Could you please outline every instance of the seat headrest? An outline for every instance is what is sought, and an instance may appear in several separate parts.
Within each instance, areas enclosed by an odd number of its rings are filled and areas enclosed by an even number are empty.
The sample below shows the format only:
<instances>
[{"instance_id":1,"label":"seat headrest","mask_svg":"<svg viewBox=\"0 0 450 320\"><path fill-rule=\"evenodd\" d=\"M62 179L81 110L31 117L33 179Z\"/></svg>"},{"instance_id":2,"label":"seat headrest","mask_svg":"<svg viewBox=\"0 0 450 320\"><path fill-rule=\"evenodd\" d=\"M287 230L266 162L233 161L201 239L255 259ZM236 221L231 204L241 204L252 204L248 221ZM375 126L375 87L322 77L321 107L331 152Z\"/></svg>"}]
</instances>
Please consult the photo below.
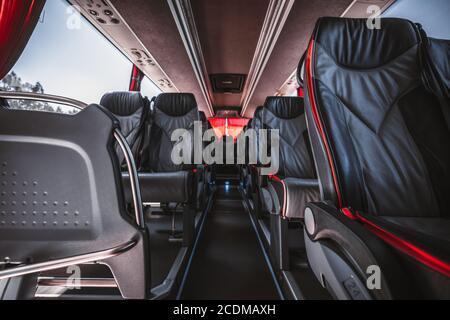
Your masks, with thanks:
<instances>
[{"instance_id":1,"label":"seat headrest","mask_svg":"<svg viewBox=\"0 0 450 320\"><path fill-rule=\"evenodd\" d=\"M304 101L302 98L294 97L268 97L265 103L265 109L266 109L273 113L276 117L284 119L293 119L298 117L304 113Z\"/></svg>"},{"instance_id":2,"label":"seat headrest","mask_svg":"<svg viewBox=\"0 0 450 320\"><path fill-rule=\"evenodd\" d=\"M360 69L369 69L378 67L392 61L416 45L421 43L420 34L417 27L411 22L405 19L393 18L387 18L381 19L381 29L370 29L367 25L367 19L351 19L341 18L326 17L319 19L317 24L314 39L335 62L344 67Z\"/></svg>"},{"instance_id":3,"label":"seat headrest","mask_svg":"<svg viewBox=\"0 0 450 320\"><path fill-rule=\"evenodd\" d=\"M170 116L175 117L180 117L185 115L191 111L197 108L197 103L195 98L193 94L187 93L165 93L159 95L156 99L154 106L156 110L157 109Z\"/></svg>"},{"instance_id":4,"label":"seat headrest","mask_svg":"<svg viewBox=\"0 0 450 320\"><path fill-rule=\"evenodd\" d=\"M101 100L100 105L108 110L115 115L123 117L125 116L129 116L135 113L140 109L145 108L147 100L138 92L112 92L104 95Z\"/></svg>"}]
</instances>

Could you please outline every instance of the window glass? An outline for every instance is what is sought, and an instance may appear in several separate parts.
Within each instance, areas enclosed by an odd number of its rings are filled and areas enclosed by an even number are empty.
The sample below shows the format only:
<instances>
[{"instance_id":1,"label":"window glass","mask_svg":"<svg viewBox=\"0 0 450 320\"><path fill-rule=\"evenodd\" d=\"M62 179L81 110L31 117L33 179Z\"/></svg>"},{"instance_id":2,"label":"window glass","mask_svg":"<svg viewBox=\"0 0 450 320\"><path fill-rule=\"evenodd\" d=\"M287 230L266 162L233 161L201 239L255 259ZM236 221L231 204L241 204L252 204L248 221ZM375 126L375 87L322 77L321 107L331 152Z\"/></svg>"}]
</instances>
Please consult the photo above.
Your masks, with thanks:
<instances>
[{"instance_id":1,"label":"window glass","mask_svg":"<svg viewBox=\"0 0 450 320\"><path fill-rule=\"evenodd\" d=\"M42 101L26 100L11 99L7 99L3 104L4 107L8 109L21 110L33 111L46 112L66 114L72 115L77 113L80 111L79 109L60 104L46 102Z\"/></svg>"},{"instance_id":2,"label":"window glass","mask_svg":"<svg viewBox=\"0 0 450 320\"><path fill-rule=\"evenodd\" d=\"M64 96L88 103L99 103L103 94L110 91L128 91L132 68L132 64L119 50L72 7L64 0L47 1L39 22L29 42L22 55L8 76L0 82L0 90L33 92Z\"/></svg>"},{"instance_id":3,"label":"window glass","mask_svg":"<svg viewBox=\"0 0 450 320\"><path fill-rule=\"evenodd\" d=\"M424 29L430 37L441 39L450 39L450 29L449 25L450 9L450 1L446 0L397 0L383 15L383 17L393 17L409 19L414 22L422 24Z\"/></svg>"},{"instance_id":4,"label":"window glass","mask_svg":"<svg viewBox=\"0 0 450 320\"><path fill-rule=\"evenodd\" d=\"M293 91L293 92L288 95L288 96L293 97L298 97L298 90L297 89Z\"/></svg>"},{"instance_id":5,"label":"window glass","mask_svg":"<svg viewBox=\"0 0 450 320\"><path fill-rule=\"evenodd\" d=\"M151 99L156 96L157 96L163 92L147 77L144 77L141 83L141 91L142 95L147 97L150 99Z\"/></svg>"}]
</instances>

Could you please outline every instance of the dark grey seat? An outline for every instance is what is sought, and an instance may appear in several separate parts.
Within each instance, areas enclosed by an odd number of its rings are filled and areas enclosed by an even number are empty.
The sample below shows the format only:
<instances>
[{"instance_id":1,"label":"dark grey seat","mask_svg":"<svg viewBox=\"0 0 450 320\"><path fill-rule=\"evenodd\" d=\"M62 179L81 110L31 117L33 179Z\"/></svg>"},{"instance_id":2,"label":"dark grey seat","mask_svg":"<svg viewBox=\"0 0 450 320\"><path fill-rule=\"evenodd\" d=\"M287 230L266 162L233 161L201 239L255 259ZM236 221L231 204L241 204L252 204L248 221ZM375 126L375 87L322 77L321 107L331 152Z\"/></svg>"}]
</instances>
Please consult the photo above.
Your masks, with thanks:
<instances>
[{"instance_id":1,"label":"dark grey seat","mask_svg":"<svg viewBox=\"0 0 450 320\"><path fill-rule=\"evenodd\" d=\"M260 190L262 201L267 211L287 219L303 218L306 203L320 199L319 186L310 149L305 116L303 99L294 97L269 97L255 122L256 129L279 130L280 138L279 171L270 176L268 182L260 186Z\"/></svg>"},{"instance_id":2,"label":"dark grey seat","mask_svg":"<svg viewBox=\"0 0 450 320\"><path fill-rule=\"evenodd\" d=\"M142 299L150 296L149 252L147 235L142 223L142 208L136 207L136 218L128 215L122 195L119 163L113 145L114 137L121 137L116 130L118 124L111 114L100 106L92 105L75 115L68 115L0 109L0 261L9 261L1 266L0 280L22 275L62 268L72 265L94 262L102 263L110 266L123 298ZM140 204L137 196L135 204ZM133 160L129 152L128 157Z\"/></svg>"},{"instance_id":3,"label":"dark grey seat","mask_svg":"<svg viewBox=\"0 0 450 320\"><path fill-rule=\"evenodd\" d=\"M146 163L144 163L142 172L145 172L147 176L154 174L158 175L160 184L150 186L148 192L153 194L152 198L157 199L159 198L164 199L168 202L179 202L179 199L184 199L187 203L192 197L192 192L196 189L193 182L194 170L193 157L190 157L190 163L182 164L175 164L171 159L173 148L180 142L176 141L172 141L172 135L175 130L184 129L188 130L192 133L190 137L191 141L189 142L192 148L190 152L193 156L193 137L194 121L199 121L199 114L197 104L195 98L192 94L176 94L170 93L159 95L154 103L153 122L151 132L151 136ZM187 185L189 188L176 188L178 193L165 194L167 189L163 186L169 186L173 184L177 184L183 186Z\"/></svg>"},{"instance_id":4,"label":"dark grey seat","mask_svg":"<svg viewBox=\"0 0 450 320\"><path fill-rule=\"evenodd\" d=\"M137 166L140 167L144 138L144 131L145 124L148 119L150 108L150 101L142 96L139 92L112 92L104 95L101 100L100 104L111 112L119 122L121 131L125 137L133 153ZM120 159L124 159L121 151L117 150Z\"/></svg>"},{"instance_id":5,"label":"dark grey seat","mask_svg":"<svg viewBox=\"0 0 450 320\"><path fill-rule=\"evenodd\" d=\"M268 97L262 110L257 113L254 122L254 129L278 130L280 138L278 160L276 160L276 154L272 154L272 162L278 161L279 165L278 172L274 172L267 178L259 174L256 183L258 187L258 198L261 204L260 215L263 217L270 213L270 243L273 256L280 270L287 271L291 269L290 256L289 229L289 225L295 223L302 223L306 206L310 202L320 200L320 192L311 151L305 116L304 102L302 98L292 97ZM259 133L258 150L264 147Z\"/></svg>"},{"instance_id":6,"label":"dark grey seat","mask_svg":"<svg viewBox=\"0 0 450 320\"><path fill-rule=\"evenodd\" d=\"M323 203L309 204L305 219L307 233L305 239L310 264L317 277L334 296L343 299L448 299L450 295L450 225L448 221L450 214L450 127L448 89L450 70L448 63L449 47L443 42L430 40L419 26L407 20L388 18L382 20L383 29L368 29L364 19L321 18L317 24L309 47L305 71L307 120L323 195ZM366 271L375 265L381 269L379 289L369 288L366 284L372 274Z\"/></svg>"}]
</instances>

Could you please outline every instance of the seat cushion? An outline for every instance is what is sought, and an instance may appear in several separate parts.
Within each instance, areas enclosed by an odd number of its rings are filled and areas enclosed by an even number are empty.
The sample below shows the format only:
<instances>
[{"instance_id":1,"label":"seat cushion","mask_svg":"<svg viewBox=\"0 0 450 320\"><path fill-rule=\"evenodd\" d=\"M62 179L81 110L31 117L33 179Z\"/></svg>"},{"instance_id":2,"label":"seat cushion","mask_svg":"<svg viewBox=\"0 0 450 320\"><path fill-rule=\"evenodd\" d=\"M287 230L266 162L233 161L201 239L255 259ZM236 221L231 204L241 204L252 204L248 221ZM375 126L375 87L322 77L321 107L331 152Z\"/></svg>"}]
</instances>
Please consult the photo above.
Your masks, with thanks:
<instances>
[{"instance_id":1,"label":"seat cushion","mask_svg":"<svg viewBox=\"0 0 450 320\"><path fill-rule=\"evenodd\" d=\"M139 179L141 187L142 201L145 203L185 203L189 201L191 193L192 179L193 174L189 171L178 171L180 172L160 173L139 173ZM131 202L130 196L131 196L129 176L127 173L122 174L125 195L127 202Z\"/></svg>"}]
</instances>

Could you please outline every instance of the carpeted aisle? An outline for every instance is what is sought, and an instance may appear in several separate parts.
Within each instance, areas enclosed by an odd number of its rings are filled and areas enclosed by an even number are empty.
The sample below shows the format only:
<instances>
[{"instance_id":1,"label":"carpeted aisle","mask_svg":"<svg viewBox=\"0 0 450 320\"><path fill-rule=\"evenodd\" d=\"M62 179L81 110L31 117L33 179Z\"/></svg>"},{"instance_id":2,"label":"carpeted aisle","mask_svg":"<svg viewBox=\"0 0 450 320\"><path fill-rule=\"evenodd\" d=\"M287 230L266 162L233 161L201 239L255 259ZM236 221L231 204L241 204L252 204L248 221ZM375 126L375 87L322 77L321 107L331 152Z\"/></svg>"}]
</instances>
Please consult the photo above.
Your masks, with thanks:
<instances>
[{"instance_id":1,"label":"carpeted aisle","mask_svg":"<svg viewBox=\"0 0 450 320\"><path fill-rule=\"evenodd\" d=\"M244 209L237 186L221 186L217 192L212 211L206 219L202 234L188 274L184 288L181 295L181 300L196 300L200 299L227 300L280 299L273 279L264 257L255 232L252 226L250 218Z\"/></svg>"}]
</instances>

